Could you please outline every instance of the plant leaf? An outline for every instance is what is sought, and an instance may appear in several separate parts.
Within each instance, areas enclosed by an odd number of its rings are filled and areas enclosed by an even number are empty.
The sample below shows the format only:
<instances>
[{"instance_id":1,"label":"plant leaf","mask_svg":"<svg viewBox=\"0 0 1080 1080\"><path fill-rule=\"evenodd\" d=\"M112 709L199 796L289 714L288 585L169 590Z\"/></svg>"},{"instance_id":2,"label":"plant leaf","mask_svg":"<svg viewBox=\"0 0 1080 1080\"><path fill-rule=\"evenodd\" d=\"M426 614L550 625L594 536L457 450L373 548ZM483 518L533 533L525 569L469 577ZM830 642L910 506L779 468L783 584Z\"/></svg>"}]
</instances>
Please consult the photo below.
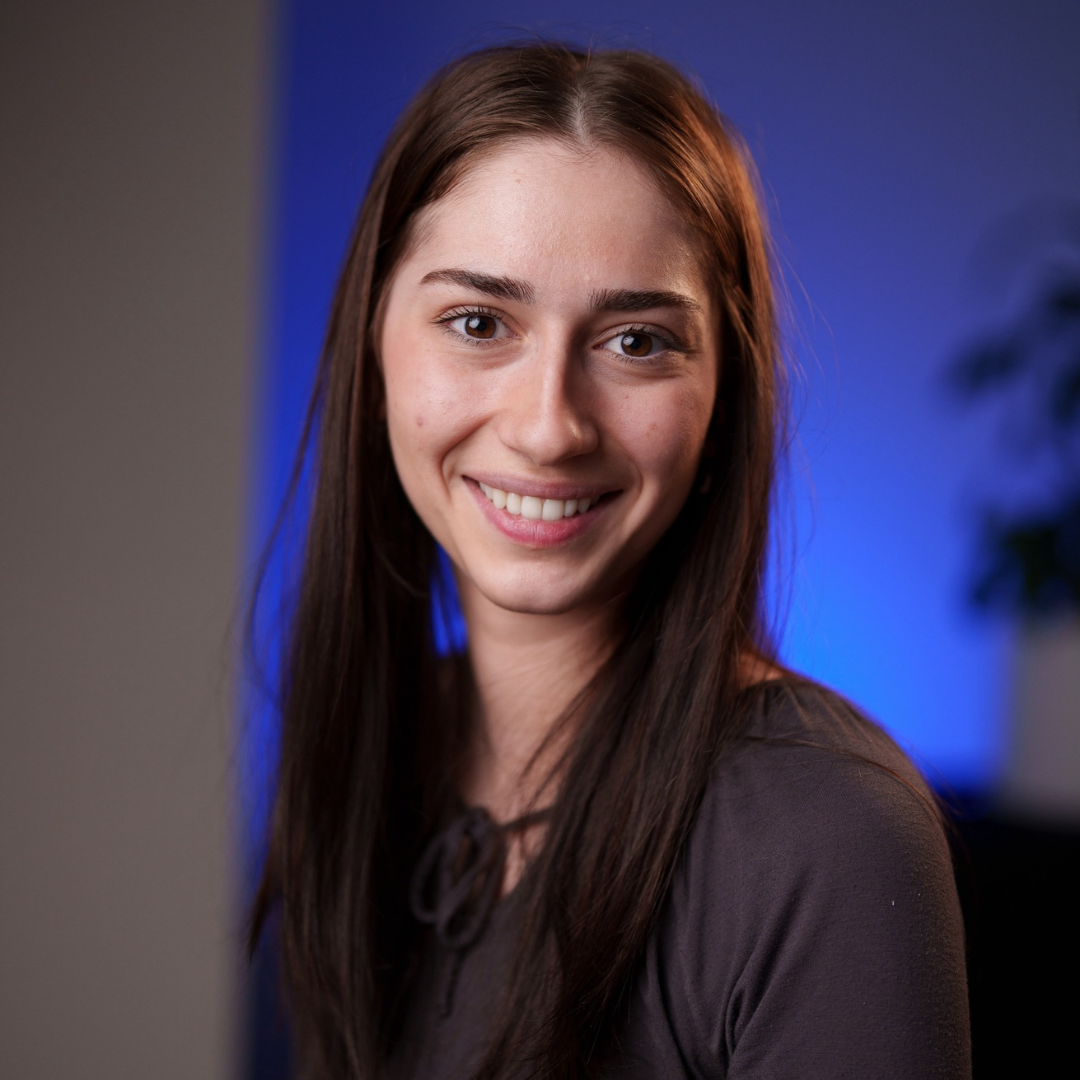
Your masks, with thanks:
<instances>
[{"instance_id":1,"label":"plant leaf","mask_svg":"<svg viewBox=\"0 0 1080 1080\"><path fill-rule=\"evenodd\" d=\"M1026 358L1015 336L1011 336L988 341L975 346L960 356L948 371L948 382L952 389L961 396L971 398L980 396L988 390L1013 379L1026 364Z\"/></svg>"}]
</instances>

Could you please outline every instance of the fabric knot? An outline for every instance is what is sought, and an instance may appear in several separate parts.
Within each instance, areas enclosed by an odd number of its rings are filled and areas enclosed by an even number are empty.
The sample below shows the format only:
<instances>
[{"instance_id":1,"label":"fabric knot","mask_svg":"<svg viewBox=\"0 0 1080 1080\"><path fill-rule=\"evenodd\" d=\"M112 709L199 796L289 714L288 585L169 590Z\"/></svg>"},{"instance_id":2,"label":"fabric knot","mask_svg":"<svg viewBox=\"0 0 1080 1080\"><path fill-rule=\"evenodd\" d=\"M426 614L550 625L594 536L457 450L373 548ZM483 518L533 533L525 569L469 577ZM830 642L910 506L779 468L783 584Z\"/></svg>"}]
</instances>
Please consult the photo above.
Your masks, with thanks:
<instances>
[{"instance_id":1,"label":"fabric knot","mask_svg":"<svg viewBox=\"0 0 1080 1080\"><path fill-rule=\"evenodd\" d=\"M496 902L501 885L506 854L502 831L481 807L473 807L457 818L433 838L424 851L413 874L409 892L410 907L416 920L434 926L438 940L445 948L459 950L469 947L480 934Z\"/></svg>"},{"instance_id":2,"label":"fabric knot","mask_svg":"<svg viewBox=\"0 0 1080 1080\"><path fill-rule=\"evenodd\" d=\"M442 987L438 997L440 1016L450 1015L455 987L465 954L482 933L499 899L506 859L506 834L524 828L549 816L550 809L535 811L504 824L496 824L482 807L472 807L455 819L429 842L416 867L409 886L409 907L417 920L434 927L437 940L446 952L440 962Z\"/></svg>"}]
</instances>

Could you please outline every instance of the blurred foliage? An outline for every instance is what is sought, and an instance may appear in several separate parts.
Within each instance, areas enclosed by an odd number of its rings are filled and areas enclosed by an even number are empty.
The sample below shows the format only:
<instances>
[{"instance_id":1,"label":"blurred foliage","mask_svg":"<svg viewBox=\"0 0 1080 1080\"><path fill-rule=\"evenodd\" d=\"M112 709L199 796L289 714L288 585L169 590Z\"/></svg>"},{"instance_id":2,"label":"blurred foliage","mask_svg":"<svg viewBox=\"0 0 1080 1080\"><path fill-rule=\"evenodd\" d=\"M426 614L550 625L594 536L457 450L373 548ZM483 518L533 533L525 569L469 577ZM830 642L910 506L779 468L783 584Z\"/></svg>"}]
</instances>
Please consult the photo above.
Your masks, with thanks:
<instances>
[{"instance_id":1,"label":"blurred foliage","mask_svg":"<svg viewBox=\"0 0 1080 1080\"><path fill-rule=\"evenodd\" d=\"M1018 313L1005 327L973 343L954 360L946 373L950 391L969 406L997 406L1000 416L999 459L995 464L996 498L981 507L971 598L977 608L1038 617L1069 611L1080 612L1080 211L1075 210L1061 222L1070 225L1055 236L1051 258L1045 246ZM1010 470L1025 479L1026 495L1017 505L1004 478Z\"/></svg>"},{"instance_id":2,"label":"blurred foliage","mask_svg":"<svg viewBox=\"0 0 1080 1080\"><path fill-rule=\"evenodd\" d=\"M983 522L978 566L971 590L972 600L979 609L1001 609L1017 613L1039 616L1070 610L1080 612L1080 497L1057 512L1012 519L989 512Z\"/></svg>"}]
</instances>

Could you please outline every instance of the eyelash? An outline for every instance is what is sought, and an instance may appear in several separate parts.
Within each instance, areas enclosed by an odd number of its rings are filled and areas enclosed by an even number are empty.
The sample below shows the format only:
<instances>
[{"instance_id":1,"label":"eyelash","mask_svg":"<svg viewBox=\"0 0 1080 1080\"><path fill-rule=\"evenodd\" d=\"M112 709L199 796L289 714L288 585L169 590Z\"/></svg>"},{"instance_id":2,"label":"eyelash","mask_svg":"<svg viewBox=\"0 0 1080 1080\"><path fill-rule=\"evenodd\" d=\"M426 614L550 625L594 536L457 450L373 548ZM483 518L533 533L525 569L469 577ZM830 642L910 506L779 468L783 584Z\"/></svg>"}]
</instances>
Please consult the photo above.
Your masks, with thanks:
<instances>
[{"instance_id":1,"label":"eyelash","mask_svg":"<svg viewBox=\"0 0 1080 1080\"><path fill-rule=\"evenodd\" d=\"M495 319L499 322L505 324L505 318L494 310L484 306L470 306L453 309L438 317L435 321L457 340L473 346L482 348L497 343L492 339L481 339L470 337L454 330L451 324L460 318L472 316L483 316Z\"/></svg>"},{"instance_id":2,"label":"eyelash","mask_svg":"<svg viewBox=\"0 0 1080 1080\"><path fill-rule=\"evenodd\" d=\"M605 344L618 338L632 334L643 334L655 339L656 343L662 347L661 351L651 356L643 357L635 357L620 353L615 353L625 362L632 365L656 365L667 352L687 352L686 348L677 340L673 336L647 324L633 324L618 330L605 340Z\"/></svg>"},{"instance_id":3,"label":"eyelash","mask_svg":"<svg viewBox=\"0 0 1080 1080\"><path fill-rule=\"evenodd\" d=\"M604 344L626 335L637 333L645 334L655 339L663 347L660 353L647 357L634 357L621 353L613 353L629 365L652 365L667 352L687 352L686 347L671 335L647 324L631 324L617 330L604 340ZM435 321L457 340L479 348L487 347L503 339L486 339L474 338L454 330L451 324L461 318L478 315L492 318L505 325L505 319L499 312L486 306L476 305L452 309L439 316ZM604 351L615 352L609 349Z\"/></svg>"}]
</instances>

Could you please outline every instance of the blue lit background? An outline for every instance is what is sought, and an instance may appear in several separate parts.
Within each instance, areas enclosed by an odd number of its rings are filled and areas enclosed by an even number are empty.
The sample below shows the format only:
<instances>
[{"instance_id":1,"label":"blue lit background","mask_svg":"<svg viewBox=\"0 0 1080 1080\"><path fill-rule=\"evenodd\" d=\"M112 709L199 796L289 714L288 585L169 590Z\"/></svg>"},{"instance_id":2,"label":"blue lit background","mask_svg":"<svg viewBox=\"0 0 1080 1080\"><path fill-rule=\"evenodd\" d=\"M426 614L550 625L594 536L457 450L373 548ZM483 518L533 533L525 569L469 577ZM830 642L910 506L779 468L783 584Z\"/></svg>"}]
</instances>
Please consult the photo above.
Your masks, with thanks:
<instances>
[{"instance_id":1,"label":"blue lit background","mask_svg":"<svg viewBox=\"0 0 1080 1080\"><path fill-rule=\"evenodd\" d=\"M1080 194L1080 4L1060 2L796 2L792 0L530 3L518 0L393 4L282 0L278 12L267 349L260 394L255 539L264 536L288 474L339 261L375 154L399 111L428 74L466 48L528 33L649 48L696 72L747 139L763 177L799 333L796 399L799 436L789 493L795 538L785 659L846 693L889 727L939 783L966 790L990 785L1000 764L1008 671L1008 631L970 615L963 599L969 559L971 487L991 444L989 427L957 411L941 391L941 369L969 337L997 324L1001 299L973 270L973 253L1006 216L1027 207Z\"/></svg>"}]
</instances>

